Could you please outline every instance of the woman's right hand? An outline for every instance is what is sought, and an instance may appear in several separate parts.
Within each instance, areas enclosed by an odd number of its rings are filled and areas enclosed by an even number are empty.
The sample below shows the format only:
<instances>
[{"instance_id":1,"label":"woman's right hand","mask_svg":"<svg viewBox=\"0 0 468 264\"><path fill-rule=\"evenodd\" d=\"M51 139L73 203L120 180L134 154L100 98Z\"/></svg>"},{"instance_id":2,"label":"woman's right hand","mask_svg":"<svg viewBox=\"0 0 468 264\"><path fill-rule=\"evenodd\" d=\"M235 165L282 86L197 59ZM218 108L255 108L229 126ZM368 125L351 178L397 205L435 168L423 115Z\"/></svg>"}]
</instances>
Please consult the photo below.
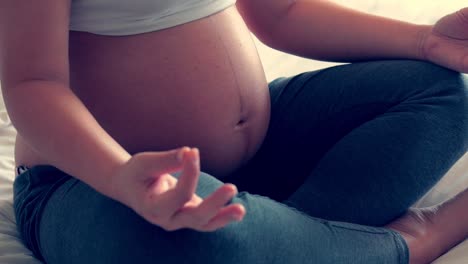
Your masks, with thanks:
<instances>
[{"instance_id":1,"label":"woman's right hand","mask_svg":"<svg viewBox=\"0 0 468 264\"><path fill-rule=\"evenodd\" d=\"M124 164L118 168L112 179L112 197L132 209L149 222L159 226L168 231L172 231L184 228L188 228L200 231L213 231L223 227L234 221L241 221L245 214L245 208L240 204L225 205L238 193L236 187L231 184L225 184L204 199L195 194L200 172L199 149L184 148L162 152L145 152L136 154ZM181 170L181 175L177 179L170 174Z\"/></svg>"}]
</instances>

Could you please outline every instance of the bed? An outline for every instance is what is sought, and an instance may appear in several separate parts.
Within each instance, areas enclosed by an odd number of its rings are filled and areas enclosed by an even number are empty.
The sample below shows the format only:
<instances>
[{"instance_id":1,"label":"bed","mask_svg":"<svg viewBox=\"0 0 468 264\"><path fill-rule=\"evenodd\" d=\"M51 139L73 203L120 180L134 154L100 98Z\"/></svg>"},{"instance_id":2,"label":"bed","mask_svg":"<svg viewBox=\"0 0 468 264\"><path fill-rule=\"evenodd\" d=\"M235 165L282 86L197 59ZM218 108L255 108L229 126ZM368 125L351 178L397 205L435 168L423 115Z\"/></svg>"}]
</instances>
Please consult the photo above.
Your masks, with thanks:
<instances>
[{"instance_id":1,"label":"bed","mask_svg":"<svg viewBox=\"0 0 468 264\"><path fill-rule=\"evenodd\" d=\"M12 205L12 184L14 177L13 144L16 133L9 119L4 106L3 99L0 93L0 264L35 264L40 262L34 258L29 250L23 246L16 228ZM466 5L466 0L451 0L449 4L445 1L412 1L396 0L392 1L378 0L334 0L337 2L370 12L420 22L431 22L442 15L455 10ZM271 50L255 40L262 58L268 81L278 76L286 76L305 71L332 65L331 64L302 59ZM462 158L432 190L415 205L420 207L436 204L449 198L468 187L468 154ZM468 239L433 263L437 264L468 264Z\"/></svg>"}]
</instances>

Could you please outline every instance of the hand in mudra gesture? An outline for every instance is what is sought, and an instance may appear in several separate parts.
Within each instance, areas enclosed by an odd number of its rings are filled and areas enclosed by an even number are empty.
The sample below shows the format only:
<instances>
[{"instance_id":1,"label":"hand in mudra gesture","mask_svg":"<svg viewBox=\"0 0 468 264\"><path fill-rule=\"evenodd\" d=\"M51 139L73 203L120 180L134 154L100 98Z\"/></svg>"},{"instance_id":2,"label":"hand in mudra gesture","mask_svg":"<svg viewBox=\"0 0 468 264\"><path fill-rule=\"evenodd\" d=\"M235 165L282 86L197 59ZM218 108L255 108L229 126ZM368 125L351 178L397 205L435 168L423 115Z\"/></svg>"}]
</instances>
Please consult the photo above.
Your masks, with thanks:
<instances>
[{"instance_id":1,"label":"hand in mudra gesture","mask_svg":"<svg viewBox=\"0 0 468 264\"><path fill-rule=\"evenodd\" d=\"M136 154L125 164L118 168L112 179L113 198L128 206L149 222L159 226L168 231L172 231L184 228L188 228L200 231L213 231L223 227L234 221L241 221L245 213L245 208L239 204L226 205L237 193L236 187L231 184L224 184L209 196L204 199L195 194L197 184L200 172L200 165L198 149L185 148L161 152L146 152ZM182 171L178 179L169 174L178 171Z\"/></svg>"},{"instance_id":2,"label":"hand in mudra gesture","mask_svg":"<svg viewBox=\"0 0 468 264\"><path fill-rule=\"evenodd\" d=\"M464 8L452 14L450 14L440 19L427 33L423 39L421 48L422 48L423 57L427 60L454 70L461 72L468 73L468 8Z\"/></svg>"}]
</instances>

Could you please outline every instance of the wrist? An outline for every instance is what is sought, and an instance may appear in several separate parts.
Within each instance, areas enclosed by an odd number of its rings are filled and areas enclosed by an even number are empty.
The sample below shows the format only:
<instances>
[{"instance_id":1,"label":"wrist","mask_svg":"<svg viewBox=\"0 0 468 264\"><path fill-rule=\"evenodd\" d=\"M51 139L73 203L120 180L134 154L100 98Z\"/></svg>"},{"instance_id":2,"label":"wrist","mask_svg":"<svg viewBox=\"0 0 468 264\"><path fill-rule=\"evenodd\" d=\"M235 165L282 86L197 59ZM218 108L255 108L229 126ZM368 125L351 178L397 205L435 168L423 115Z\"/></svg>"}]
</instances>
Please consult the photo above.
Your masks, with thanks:
<instances>
[{"instance_id":1,"label":"wrist","mask_svg":"<svg viewBox=\"0 0 468 264\"><path fill-rule=\"evenodd\" d=\"M120 201L120 193L121 189L118 185L116 180L117 176L127 162L131 159L131 155L124 151L117 155L113 155L111 159L105 162L100 162L101 166L102 167L95 171L100 174L95 177L99 179L99 182L94 186L97 191L113 199Z\"/></svg>"},{"instance_id":2,"label":"wrist","mask_svg":"<svg viewBox=\"0 0 468 264\"><path fill-rule=\"evenodd\" d=\"M415 59L426 61L428 61L427 49L429 36L431 35L433 29L433 25L418 25L417 34L416 38Z\"/></svg>"}]
</instances>

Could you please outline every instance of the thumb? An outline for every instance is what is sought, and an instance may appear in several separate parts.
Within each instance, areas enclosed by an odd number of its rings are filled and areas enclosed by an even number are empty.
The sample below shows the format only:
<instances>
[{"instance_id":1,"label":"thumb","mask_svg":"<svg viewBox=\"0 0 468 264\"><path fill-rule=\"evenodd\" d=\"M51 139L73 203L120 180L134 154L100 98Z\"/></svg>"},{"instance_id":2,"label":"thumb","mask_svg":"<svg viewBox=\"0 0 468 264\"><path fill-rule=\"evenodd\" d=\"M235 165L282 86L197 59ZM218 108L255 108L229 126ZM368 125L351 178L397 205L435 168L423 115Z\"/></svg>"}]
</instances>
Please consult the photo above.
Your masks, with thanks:
<instances>
[{"instance_id":1,"label":"thumb","mask_svg":"<svg viewBox=\"0 0 468 264\"><path fill-rule=\"evenodd\" d=\"M464 8L454 13L448 15L440 19L437 23L435 29L436 32L454 39L465 40L468 38L468 8Z\"/></svg>"},{"instance_id":2,"label":"thumb","mask_svg":"<svg viewBox=\"0 0 468 264\"><path fill-rule=\"evenodd\" d=\"M185 152L190 151L190 147L183 147L181 148L167 151L155 152L151 152L141 153L139 159L140 166L142 166L145 171L149 171L153 173L163 174L164 173L172 173L181 170L183 166L183 157Z\"/></svg>"}]
</instances>

